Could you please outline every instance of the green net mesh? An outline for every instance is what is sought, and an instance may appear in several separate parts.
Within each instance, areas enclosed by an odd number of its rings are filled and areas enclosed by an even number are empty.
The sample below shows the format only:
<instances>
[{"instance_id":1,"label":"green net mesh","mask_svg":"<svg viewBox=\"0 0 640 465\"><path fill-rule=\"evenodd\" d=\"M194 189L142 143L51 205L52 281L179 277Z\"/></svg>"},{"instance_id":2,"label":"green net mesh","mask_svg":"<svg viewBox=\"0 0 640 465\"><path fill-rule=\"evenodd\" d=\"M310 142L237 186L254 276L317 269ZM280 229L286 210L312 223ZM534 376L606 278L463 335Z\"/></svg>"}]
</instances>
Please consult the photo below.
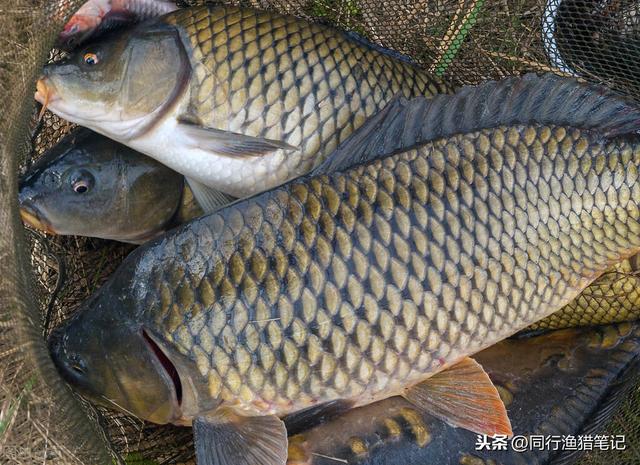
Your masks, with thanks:
<instances>
[{"instance_id":1,"label":"green net mesh","mask_svg":"<svg viewBox=\"0 0 640 465\"><path fill-rule=\"evenodd\" d=\"M112 459L147 465L185 463L193 458L190 429L150 425L119 413L93 408L74 396L60 380L46 354L43 335L73 313L77 306L103 282L132 247L89 238L51 237L23 229L16 209L16 175L70 130L73 126L48 112L42 122L36 123L33 99L34 84L43 63L61 56L50 48L60 28L83 0L4 0L0 6L0 95L3 106L0 118L0 314L0 463L33 464L111 463ZM551 71L603 83L631 97L640 98L638 47L640 16L637 2L624 0L295 0L257 1L242 3L330 23L360 33L376 43L408 55L435 74L456 85L471 84L515 74ZM626 434L629 449L622 453L591 453L583 458L585 464L640 464L640 395L637 388L611 425L611 434ZM584 297L597 309L603 296L630 314L639 311L635 271L627 269L605 278ZM203 3L191 0L177 3L181 6ZM616 278L627 279L625 286Z\"/></svg>"}]
</instances>

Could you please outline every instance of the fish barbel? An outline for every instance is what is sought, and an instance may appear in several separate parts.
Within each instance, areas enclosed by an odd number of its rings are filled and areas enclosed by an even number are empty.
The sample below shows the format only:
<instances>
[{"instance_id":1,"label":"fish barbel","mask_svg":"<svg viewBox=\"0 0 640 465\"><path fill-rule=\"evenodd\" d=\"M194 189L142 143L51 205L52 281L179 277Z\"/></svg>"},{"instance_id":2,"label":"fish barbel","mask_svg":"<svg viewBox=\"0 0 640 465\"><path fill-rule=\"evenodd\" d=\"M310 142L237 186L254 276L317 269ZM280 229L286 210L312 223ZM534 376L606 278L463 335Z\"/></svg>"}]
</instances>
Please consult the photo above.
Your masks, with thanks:
<instances>
[{"instance_id":1,"label":"fish barbel","mask_svg":"<svg viewBox=\"0 0 640 465\"><path fill-rule=\"evenodd\" d=\"M600 88L553 76L529 76L467 88L454 96L421 97L388 112L416 122L422 141L413 148L372 160L327 159L337 170L326 172L321 164L312 174L190 222L133 252L69 324L55 333L49 347L62 376L84 394L105 404L105 400L158 423L193 424L200 463L281 464L286 461L287 439L283 422L277 417L337 400L358 407L396 394L452 425L487 434L511 434L511 429L498 393L472 355L562 308L611 265L640 251L640 185L638 181L640 108Z\"/></svg>"},{"instance_id":2,"label":"fish barbel","mask_svg":"<svg viewBox=\"0 0 640 465\"><path fill-rule=\"evenodd\" d=\"M371 44L352 34L290 16L240 7L210 5L182 9L143 24L131 31L90 44L78 50L67 59L47 66L37 88L36 99L59 116L89 128L153 157L189 178L194 195L208 212L207 195L210 188L240 198L266 190L307 172L317 165L369 117L381 109L397 94L407 97L448 92L450 88L401 56Z\"/></svg>"}]
</instances>

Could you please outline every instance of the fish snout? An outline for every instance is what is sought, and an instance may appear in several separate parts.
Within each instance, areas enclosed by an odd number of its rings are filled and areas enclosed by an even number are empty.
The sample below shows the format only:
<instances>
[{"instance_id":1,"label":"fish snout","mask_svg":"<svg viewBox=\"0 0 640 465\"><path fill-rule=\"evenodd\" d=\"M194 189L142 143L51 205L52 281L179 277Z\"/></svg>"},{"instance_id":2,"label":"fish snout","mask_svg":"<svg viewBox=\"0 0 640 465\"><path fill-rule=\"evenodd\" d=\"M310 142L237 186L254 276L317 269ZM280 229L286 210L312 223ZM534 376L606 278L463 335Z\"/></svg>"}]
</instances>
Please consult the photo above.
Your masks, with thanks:
<instances>
[{"instance_id":1,"label":"fish snout","mask_svg":"<svg viewBox=\"0 0 640 465\"><path fill-rule=\"evenodd\" d=\"M53 331L50 336L48 341L49 353L60 375L69 383L75 386L80 387L87 383L87 376L86 363L77 355L68 355L64 341L64 332L59 329Z\"/></svg>"},{"instance_id":2,"label":"fish snout","mask_svg":"<svg viewBox=\"0 0 640 465\"><path fill-rule=\"evenodd\" d=\"M57 234L49 223L44 218L35 205L29 190L21 190L19 194L19 205L21 218L24 223L32 228L52 234Z\"/></svg>"}]
</instances>

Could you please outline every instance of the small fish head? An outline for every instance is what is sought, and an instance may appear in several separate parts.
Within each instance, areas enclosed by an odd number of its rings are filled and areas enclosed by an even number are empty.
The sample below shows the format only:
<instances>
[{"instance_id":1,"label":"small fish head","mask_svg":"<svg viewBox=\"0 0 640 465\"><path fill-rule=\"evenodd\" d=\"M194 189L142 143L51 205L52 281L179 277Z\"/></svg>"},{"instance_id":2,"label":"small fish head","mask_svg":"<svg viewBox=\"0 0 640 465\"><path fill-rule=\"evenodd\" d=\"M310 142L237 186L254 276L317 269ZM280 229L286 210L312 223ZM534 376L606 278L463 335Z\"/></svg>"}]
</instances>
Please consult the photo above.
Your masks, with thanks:
<instances>
[{"instance_id":1,"label":"small fish head","mask_svg":"<svg viewBox=\"0 0 640 465\"><path fill-rule=\"evenodd\" d=\"M93 15L75 14L64 27L59 36L57 45L66 50L71 50L88 39L100 25L102 18L97 15Z\"/></svg>"},{"instance_id":2,"label":"small fish head","mask_svg":"<svg viewBox=\"0 0 640 465\"><path fill-rule=\"evenodd\" d=\"M126 310L131 308L124 298L111 290L111 286L107 284L85 304L76 317L63 327L55 330L49 338L49 350L55 365L63 378L76 390L91 401L109 408L118 410L158 424L177 422L181 417L181 383L170 362L153 342L141 324Z\"/></svg>"},{"instance_id":3,"label":"small fish head","mask_svg":"<svg viewBox=\"0 0 640 465\"><path fill-rule=\"evenodd\" d=\"M29 226L55 234L66 235L79 235L132 242L137 242L161 232L174 215L179 205L183 187L182 177L160 163L88 130L80 130L75 132L45 154L25 175L20 182L19 199L22 217Z\"/></svg>"},{"instance_id":4,"label":"small fish head","mask_svg":"<svg viewBox=\"0 0 640 465\"><path fill-rule=\"evenodd\" d=\"M176 30L166 25L160 25L156 28L136 29L108 34L72 52L69 57L58 62L45 66L43 75L37 83L36 99L56 114L70 121L92 129L120 142L126 142L145 132L171 105L186 88L191 68Z\"/></svg>"}]
</instances>

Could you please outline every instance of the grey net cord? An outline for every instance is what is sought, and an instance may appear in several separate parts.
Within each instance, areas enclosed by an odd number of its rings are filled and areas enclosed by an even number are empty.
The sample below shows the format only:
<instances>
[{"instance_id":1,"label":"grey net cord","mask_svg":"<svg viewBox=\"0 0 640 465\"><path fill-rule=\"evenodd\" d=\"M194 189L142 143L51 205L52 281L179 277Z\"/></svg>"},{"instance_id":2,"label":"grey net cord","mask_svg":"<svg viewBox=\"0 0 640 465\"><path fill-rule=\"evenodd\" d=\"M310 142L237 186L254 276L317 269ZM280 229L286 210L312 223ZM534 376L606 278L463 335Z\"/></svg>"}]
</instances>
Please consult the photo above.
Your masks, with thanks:
<instances>
[{"instance_id":1,"label":"grey net cord","mask_svg":"<svg viewBox=\"0 0 640 465\"><path fill-rule=\"evenodd\" d=\"M110 274L132 247L93 239L25 234L16 206L17 174L69 131L73 126L48 113L40 124L35 124L34 85L43 64L61 55L50 50L58 31L83 0L0 0L0 228L0 464L107 464L116 462L144 465L187 463L193 456L191 432L188 428L160 427L107 410L93 408L74 395L59 378L47 354L43 337L45 314L53 327L68 318L82 301ZM552 71L606 84L623 93L640 99L638 45L640 14L630 1L608 0L318 0L265 1L243 2L243 4L325 21L359 33L377 43L407 55L426 68L456 85L471 84L515 74ZM640 401L637 388L610 426L609 434L626 434L628 449L621 453L605 452L588 454L582 464L640 464ZM180 1L180 7L201 1Z\"/></svg>"}]
</instances>

